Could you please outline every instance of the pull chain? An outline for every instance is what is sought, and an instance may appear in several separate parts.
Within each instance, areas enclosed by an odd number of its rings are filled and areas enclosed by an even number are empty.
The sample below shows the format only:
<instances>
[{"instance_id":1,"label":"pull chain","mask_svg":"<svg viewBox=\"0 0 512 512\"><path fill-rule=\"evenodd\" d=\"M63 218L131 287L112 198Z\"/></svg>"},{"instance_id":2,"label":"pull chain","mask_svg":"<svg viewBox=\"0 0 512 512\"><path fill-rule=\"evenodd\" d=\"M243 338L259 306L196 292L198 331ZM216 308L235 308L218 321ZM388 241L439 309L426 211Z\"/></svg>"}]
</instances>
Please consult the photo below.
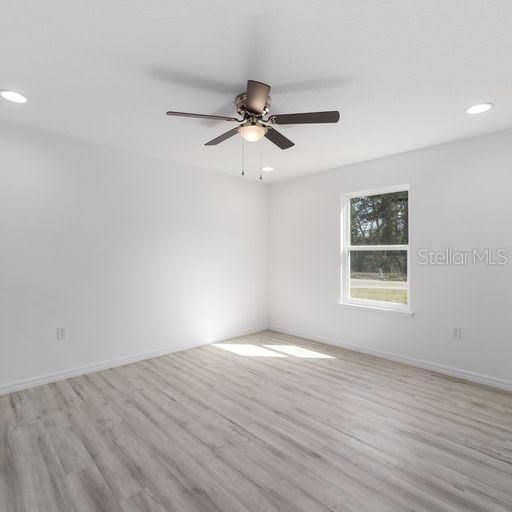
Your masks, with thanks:
<instances>
[{"instance_id":1,"label":"pull chain","mask_svg":"<svg viewBox=\"0 0 512 512\"><path fill-rule=\"evenodd\" d=\"M241 175L244 176L245 176L245 141L242 137L242 166Z\"/></svg>"},{"instance_id":2,"label":"pull chain","mask_svg":"<svg viewBox=\"0 0 512 512\"><path fill-rule=\"evenodd\" d=\"M259 157L259 180L261 181L263 180L262 171L262 151L260 148Z\"/></svg>"}]
</instances>

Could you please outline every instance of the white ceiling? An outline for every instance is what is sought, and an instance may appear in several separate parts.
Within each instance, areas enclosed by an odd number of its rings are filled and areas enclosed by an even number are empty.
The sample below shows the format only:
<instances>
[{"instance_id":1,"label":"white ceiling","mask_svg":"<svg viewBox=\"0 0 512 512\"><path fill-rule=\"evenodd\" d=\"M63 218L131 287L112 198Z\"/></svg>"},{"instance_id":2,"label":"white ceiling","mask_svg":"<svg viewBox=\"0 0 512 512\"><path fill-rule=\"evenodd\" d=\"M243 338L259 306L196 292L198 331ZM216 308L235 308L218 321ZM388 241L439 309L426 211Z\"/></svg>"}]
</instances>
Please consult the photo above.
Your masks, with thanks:
<instances>
[{"instance_id":1,"label":"white ceiling","mask_svg":"<svg viewBox=\"0 0 512 512\"><path fill-rule=\"evenodd\" d=\"M233 115L232 98L244 89L247 78L272 84L273 113L340 109L343 121L337 125L280 127L297 145L283 152L267 141L248 145L249 173L256 174L258 149L262 147L264 164L276 167L271 179L283 179L512 126L512 3L508 0L306 0L221 0L2 0L0 7L0 87L25 93L31 101L23 106L0 101L0 118L213 170L235 173L240 171L241 139L237 136L216 147L203 147L203 143L233 127L229 123L165 117L166 109ZM480 116L467 116L465 107L484 101L495 101L496 108Z\"/></svg>"}]
</instances>

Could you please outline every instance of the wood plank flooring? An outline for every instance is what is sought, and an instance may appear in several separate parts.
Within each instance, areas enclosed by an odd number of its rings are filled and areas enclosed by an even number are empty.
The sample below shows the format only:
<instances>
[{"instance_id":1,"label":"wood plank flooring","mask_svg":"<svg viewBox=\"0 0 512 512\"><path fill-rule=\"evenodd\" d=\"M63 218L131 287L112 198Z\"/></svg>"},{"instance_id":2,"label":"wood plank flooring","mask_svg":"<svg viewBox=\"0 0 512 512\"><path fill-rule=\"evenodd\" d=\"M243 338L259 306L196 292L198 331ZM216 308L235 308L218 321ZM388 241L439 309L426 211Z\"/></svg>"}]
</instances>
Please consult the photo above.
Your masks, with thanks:
<instances>
[{"instance_id":1,"label":"wood plank flooring","mask_svg":"<svg viewBox=\"0 0 512 512\"><path fill-rule=\"evenodd\" d=\"M221 343L164 356L0 397L0 512L203 512L314 512L318 511L377 512L512 512L512 395L384 360L272 332L265 332Z\"/></svg>"}]
</instances>

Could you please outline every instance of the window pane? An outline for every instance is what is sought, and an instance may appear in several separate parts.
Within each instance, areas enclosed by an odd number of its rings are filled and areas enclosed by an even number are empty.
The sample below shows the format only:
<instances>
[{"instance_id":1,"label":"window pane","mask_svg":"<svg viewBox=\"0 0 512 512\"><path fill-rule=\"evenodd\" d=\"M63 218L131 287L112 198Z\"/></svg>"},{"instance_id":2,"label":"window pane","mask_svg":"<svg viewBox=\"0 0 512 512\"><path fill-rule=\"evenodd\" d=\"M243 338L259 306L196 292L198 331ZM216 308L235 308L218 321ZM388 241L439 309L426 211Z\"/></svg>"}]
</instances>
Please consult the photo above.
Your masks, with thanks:
<instances>
[{"instance_id":1,"label":"window pane","mask_svg":"<svg viewBox=\"0 0 512 512\"><path fill-rule=\"evenodd\" d=\"M407 251L403 250L395 251L356 251L350 251L350 298L381 301L408 304L407 277Z\"/></svg>"},{"instance_id":2,"label":"window pane","mask_svg":"<svg viewBox=\"0 0 512 512\"><path fill-rule=\"evenodd\" d=\"M352 198L350 202L351 238L351 245L393 245L397 244L408 245L408 191L399 192Z\"/></svg>"}]
</instances>

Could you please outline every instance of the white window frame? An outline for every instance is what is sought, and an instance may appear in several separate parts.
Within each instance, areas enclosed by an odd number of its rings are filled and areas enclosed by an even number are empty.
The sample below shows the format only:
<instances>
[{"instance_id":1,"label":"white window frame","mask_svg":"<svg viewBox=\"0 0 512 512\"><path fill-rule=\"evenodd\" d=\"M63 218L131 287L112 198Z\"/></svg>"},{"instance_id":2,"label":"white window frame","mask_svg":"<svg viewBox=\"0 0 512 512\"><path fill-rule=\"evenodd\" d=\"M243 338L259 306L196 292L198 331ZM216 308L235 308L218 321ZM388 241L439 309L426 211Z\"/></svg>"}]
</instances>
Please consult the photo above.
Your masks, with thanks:
<instances>
[{"instance_id":1,"label":"white window frame","mask_svg":"<svg viewBox=\"0 0 512 512\"><path fill-rule=\"evenodd\" d=\"M408 245L381 245L351 246L350 241L350 202L352 198L407 191L408 193L408 216L410 220L410 214L411 198L409 185L399 185L378 188L369 190L346 193L342 195L341 214L341 249L340 280L340 296L339 300L340 304L387 311L400 312L408 315L412 315L411 300L410 229L410 222L408 222ZM350 252L353 251L382 251L403 250L407 251L407 291L408 303L404 304L366 299L354 298L350 297Z\"/></svg>"}]
</instances>

